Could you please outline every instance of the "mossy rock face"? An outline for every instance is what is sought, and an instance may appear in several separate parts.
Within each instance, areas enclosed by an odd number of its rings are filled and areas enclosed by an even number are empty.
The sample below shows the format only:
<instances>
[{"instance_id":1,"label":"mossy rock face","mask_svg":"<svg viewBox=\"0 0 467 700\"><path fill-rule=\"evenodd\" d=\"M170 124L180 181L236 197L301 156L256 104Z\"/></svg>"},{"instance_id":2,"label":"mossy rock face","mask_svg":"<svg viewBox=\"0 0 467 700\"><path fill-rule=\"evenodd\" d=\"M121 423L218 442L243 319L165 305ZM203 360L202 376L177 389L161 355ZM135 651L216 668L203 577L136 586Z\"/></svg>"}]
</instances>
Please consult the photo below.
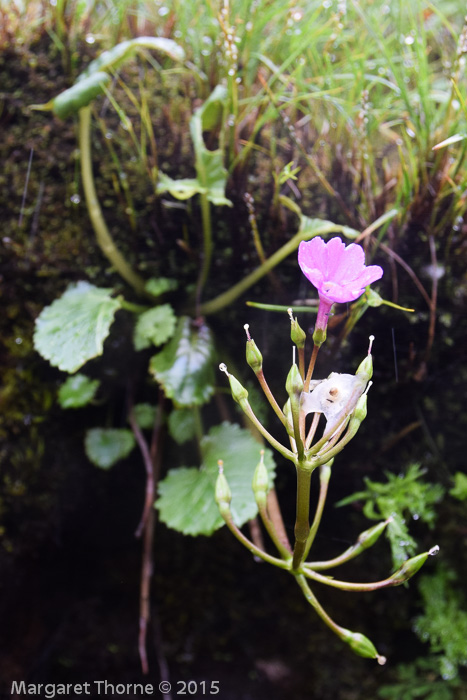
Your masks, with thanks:
<instances>
[{"instance_id":1,"label":"mossy rock face","mask_svg":"<svg viewBox=\"0 0 467 700\"><path fill-rule=\"evenodd\" d=\"M100 287L124 288L97 248L80 187L76 145L76 122L29 110L29 104L44 103L72 82L48 37L29 47L8 48L0 58L3 109L0 118L4 136L0 142L0 208L2 215L0 350L0 542L0 570L7 572L8 592L0 604L3 617L12 601L18 610L33 577L39 577L42 588L26 604L35 625L30 654L33 659L59 628L66 643L63 654L56 652L51 663L58 683L69 667L101 676L102 667L136 674L138 667L127 630L135 626L140 553L132 534L139 520L144 483L143 467L136 458L103 475L86 461L81 441L86 428L125 417L132 325L124 318L116 318L115 334L106 347L107 366L94 364L91 371L103 378L111 409L93 405L77 418L59 410L54 399L63 377L32 350L34 318L72 283L83 278ZM244 558L238 544L222 532L212 541L186 541L161 527L157 535L155 598L169 642L170 663L174 677L188 677L196 668L211 677L213 667L230 683L238 676L238 658L257 700L274 697L274 672L279 696L354 699L356 686L364 697L376 697L379 675L368 673L366 662L350 657L308 611L291 581ZM383 470L421 458L428 464L430 479L447 481L461 463L467 426L465 349L467 288L465 230L451 237L451 221L436 240L445 254L444 275L439 281L436 335L424 376L422 372L430 316L410 278L400 276L399 302L417 309L412 317L372 308L347 344L337 343L342 325L336 327L319 356L320 373L354 370L366 352L368 332L376 334L374 384L369 394L369 414L359 434L336 465L331 494L333 502L361 488L363 475L378 479ZM191 211L172 208L155 196L154 189L117 117L106 116L110 139L124 165L138 224L133 227L122 188L103 135L93 125L93 153L98 190L110 231L126 256L148 278L159 273L181 280L183 288L196 283L201 232L199 204L191 203ZM230 176L227 195L234 203L235 216L221 208L212 211L218 249L208 295L215 296L259 264L242 195L253 193L258 224L267 253L273 252L296 231L296 217L272 206L273 183L270 159L261 150ZM175 75L162 84L148 73L146 82L160 167L174 177L193 177L193 153L188 128L190 116L202 98L186 77L183 91ZM243 307L243 299L208 323L243 370L243 325L246 320L263 353L269 382L278 397L284 390L283 368L291 360L288 321ZM415 589L390 591L357 608L351 596L323 595L336 615L368 630L377 628L390 656L413 644L407 630L417 594ZM284 302L309 295L292 256L270 278L253 287L251 298ZM419 232L429 225L429 208L423 196L413 224L395 245L417 273L428 265L427 246ZM358 510L345 514L331 509L316 548L324 555L347 537L348 522L357 534L362 521ZM318 187L312 172L301 181L303 211L344 223L340 207ZM455 562L464 514L445 505L437 540ZM358 191L336 154L335 162L322 161L333 183L352 210L358 206ZM389 566L388 556L374 551L353 570L356 581ZM281 127L276 171L296 155ZM148 358L142 352L131 368L135 382L145 382ZM281 473L278 485L287 498L295 491L292 475ZM419 420L417 440L404 439L403 428ZM62 629L58 614L68 606L74 611ZM124 107L138 129L139 115L127 101ZM390 263L381 288L391 296ZM268 125L257 138L260 148L272 135ZM183 453L171 446L167 459L175 464ZM393 327L397 354L398 382L394 376ZM138 68L128 67L127 81L139 78ZM218 422L217 409L207 408L208 421ZM83 44L74 60L87 63ZM293 507L285 503L288 523L293 523ZM339 657L339 675L327 662ZM47 625L36 611L46 605ZM428 292L432 282L429 275L422 279ZM420 533L425 545L432 546L425 531ZM118 648L110 650L109 639L114 636ZM154 401L153 385L144 399ZM267 659L255 659L260 647ZM204 665L208 648L211 665Z\"/></svg>"}]
</instances>

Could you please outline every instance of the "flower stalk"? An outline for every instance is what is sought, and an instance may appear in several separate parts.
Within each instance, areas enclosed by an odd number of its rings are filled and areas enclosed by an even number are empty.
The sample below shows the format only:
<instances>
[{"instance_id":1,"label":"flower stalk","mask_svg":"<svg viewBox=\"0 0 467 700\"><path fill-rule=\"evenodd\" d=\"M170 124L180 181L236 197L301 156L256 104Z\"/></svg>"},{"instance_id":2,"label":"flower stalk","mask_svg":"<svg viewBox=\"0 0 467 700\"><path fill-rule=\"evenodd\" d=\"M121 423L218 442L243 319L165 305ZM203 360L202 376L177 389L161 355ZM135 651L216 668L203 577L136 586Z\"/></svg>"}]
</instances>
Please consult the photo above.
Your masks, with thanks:
<instances>
[{"instance_id":1,"label":"flower stalk","mask_svg":"<svg viewBox=\"0 0 467 700\"><path fill-rule=\"evenodd\" d=\"M335 623L320 604L309 586L308 580L348 592L367 592L401 585L417 572L430 555L437 554L437 547L409 559L391 576L375 582L350 582L319 573L350 561L375 544L392 519L386 520L363 532L354 544L338 556L327 560L311 562L306 561L319 529L325 507L334 460L356 434L367 414L367 395L373 371L371 350L374 339L371 335L368 353L354 375L332 373L325 379L313 379L319 349L326 339L328 320L334 303L345 303L360 298L367 285L381 277L382 271L379 266L365 267L363 250L357 245L345 246L339 238L331 239L327 244L319 238L299 244L299 266L318 291L319 305L313 337L313 348L305 376L305 357L306 335L288 308L291 325L290 337L294 345L294 358L285 383L288 398L282 410L264 378L262 354L249 334L249 325L244 325L247 337L246 360L256 376L267 400L286 432L290 443L290 449L281 444L262 424L254 413L248 400L248 392L223 364L219 368L228 375L232 395L254 426L270 445L295 466L297 483L293 549L289 543L279 505L265 466L263 450L254 473L252 487L261 521L280 557L273 557L246 537L234 522L230 508L231 495L220 464L216 497L222 517L232 533L253 555L288 572L294 576L306 599L329 628L358 655L385 663L385 658L379 654L371 641L359 632L353 632ZM319 467L319 494L310 527L310 499L313 482L313 472ZM298 353L298 366L295 361L295 347ZM326 423L321 431L322 420Z\"/></svg>"}]
</instances>

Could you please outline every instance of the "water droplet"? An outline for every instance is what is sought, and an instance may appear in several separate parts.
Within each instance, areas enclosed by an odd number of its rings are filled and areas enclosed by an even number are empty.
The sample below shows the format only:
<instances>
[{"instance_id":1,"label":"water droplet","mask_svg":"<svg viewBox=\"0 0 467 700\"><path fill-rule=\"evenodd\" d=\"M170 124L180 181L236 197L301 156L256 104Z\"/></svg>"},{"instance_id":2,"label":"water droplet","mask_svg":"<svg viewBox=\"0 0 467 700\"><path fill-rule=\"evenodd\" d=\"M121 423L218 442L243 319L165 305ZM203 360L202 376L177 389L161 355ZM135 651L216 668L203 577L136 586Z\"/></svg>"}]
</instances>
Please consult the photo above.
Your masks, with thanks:
<instances>
[{"instance_id":1,"label":"water droplet","mask_svg":"<svg viewBox=\"0 0 467 700\"><path fill-rule=\"evenodd\" d=\"M325 9L329 9L332 5L332 0L324 0L322 4Z\"/></svg>"},{"instance_id":2,"label":"water droplet","mask_svg":"<svg viewBox=\"0 0 467 700\"><path fill-rule=\"evenodd\" d=\"M407 45L411 45L414 43L415 39L412 35L409 35L404 38L404 43Z\"/></svg>"},{"instance_id":3,"label":"water droplet","mask_svg":"<svg viewBox=\"0 0 467 700\"><path fill-rule=\"evenodd\" d=\"M414 518L412 519L416 521L419 520L420 516L418 515L420 514L414 513L412 517Z\"/></svg>"},{"instance_id":4,"label":"water droplet","mask_svg":"<svg viewBox=\"0 0 467 700\"><path fill-rule=\"evenodd\" d=\"M158 11L159 16L163 17L167 15L170 11L168 7L162 6Z\"/></svg>"},{"instance_id":5,"label":"water droplet","mask_svg":"<svg viewBox=\"0 0 467 700\"><path fill-rule=\"evenodd\" d=\"M70 197L70 201L74 204L79 204L81 200L80 195L76 194L74 194Z\"/></svg>"},{"instance_id":6,"label":"water droplet","mask_svg":"<svg viewBox=\"0 0 467 700\"><path fill-rule=\"evenodd\" d=\"M89 34L85 36L85 39L86 43L91 45L95 43L95 38L93 35Z\"/></svg>"},{"instance_id":7,"label":"water droplet","mask_svg":"<svg viewBox=\"0 0 467 700\"><path fill-rule=\"evenodd\" d=\"M15 342L17 345L21 345L23 343L23 339L21 337L17 337L15 340Z\"/></svg>"},{"instance_id":8,"label":"water droplet","mask_svg":"<svg viewBox=\"0 0 467 700\"><path fill-rule=\"evenodd\" d=\"M411 138L414 138L416 135L415 131L409 127L406 127L406 131L407 135Z\"/></svg>"}]
</instances>

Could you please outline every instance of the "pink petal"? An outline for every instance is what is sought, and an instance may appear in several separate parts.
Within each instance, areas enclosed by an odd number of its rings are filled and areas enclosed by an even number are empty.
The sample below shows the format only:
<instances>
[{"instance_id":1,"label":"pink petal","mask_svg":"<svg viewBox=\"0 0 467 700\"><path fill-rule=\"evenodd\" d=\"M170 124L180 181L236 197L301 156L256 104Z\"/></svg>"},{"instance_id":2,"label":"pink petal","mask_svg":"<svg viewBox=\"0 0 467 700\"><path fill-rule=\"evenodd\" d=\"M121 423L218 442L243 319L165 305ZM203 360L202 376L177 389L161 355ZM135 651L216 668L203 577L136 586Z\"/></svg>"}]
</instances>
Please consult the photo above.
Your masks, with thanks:
<instances>
[{"instance_id":1,"label":"pink petal","mask_svg":"<svg viewBox=\"0 0 467 700\"><path fill-rule=\"evenodd\" d=\"M358 282L361 286L365 287L381 278L383 274L383 271L381 267L377 265L367 266L359 275L358 278Z\"/></svg>"},{"instance_id":2,"label":"pink petal","mask_svg":"<svg viewBox=\"0 0 467 700\"><path fill-rule=\"evenodd\" d=\"M326 245L323 239L319 237L315 237L310 241L306 242L304 241L300 243L298 254L298 261L301 268L305 266L310 269L319 269L324 272L325 262Z\"/></svg>"},{"instance_id":3,"label":"pink petal","mask_svg":"<svg viewBox=\"0 0 467 700\"><path fill-rule=\"evenodd\" d=\"M326 279L331 279L337 281L336 276L340 267L344 260L346 252L345 245L339 237L334 237L326 244L326 269L323 271Z\"/></svg>"},{"instance_id":4,"label":"pink petal","mask_svg":"<svg viewBox=\"0 0 467 700\"><path fill-rule=\"evenodd\" d=\"M343 284L358 277L358 276L365 268L364 252L361 246L354 244L350 244L345 250L344 254L340 260L340 264L336 271L334 278L335 282L339 281Z\"/></svg>"}]
</instances>

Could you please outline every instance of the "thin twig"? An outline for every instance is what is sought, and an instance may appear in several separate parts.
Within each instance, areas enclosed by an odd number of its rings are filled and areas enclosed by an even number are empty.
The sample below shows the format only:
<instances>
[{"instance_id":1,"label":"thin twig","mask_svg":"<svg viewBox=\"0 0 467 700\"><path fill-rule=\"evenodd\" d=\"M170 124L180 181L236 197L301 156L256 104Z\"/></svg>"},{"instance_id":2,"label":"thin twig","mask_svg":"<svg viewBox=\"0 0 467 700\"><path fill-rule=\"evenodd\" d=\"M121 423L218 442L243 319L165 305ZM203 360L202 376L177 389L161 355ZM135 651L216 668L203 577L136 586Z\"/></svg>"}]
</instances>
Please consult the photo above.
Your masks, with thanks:
<instances>
[{"instance_id":1,"label":"thin twig","mask_svg":"<svg viewBox=\"0 0 467 700\"><path fill-rule=\"evenodd\" d=\"M130 400L129 417L130 425L142 455L146 473L146 482L145 501L141 521L135 534L139 537L143 533L143 548L141 572L139 629L138 647L142 670L145 675L149 672L146 643L148 625L150 618L150 588L153 571L153 557L152 552L156 519L156 515L153 505L154 497L159 475L161 459L161 441L162 433L160 429L162 421L163 404L164 398L161 392L152 436L150 449L141 430L135 419L132 402Z\"/></svg>"},{"instance_id":2,"label":"thin twig","mask_svg":"<svg viewBox=\"0 0 467 700\"><path fill-rule=\"evenodd\" d=\"M415 273L409 265L394 251L388 246L381 242L379 242L379 247L388 255L397 261L407 272L422 295L431 311L432 301L428 294L420 281Z\"/></svg>"}]
</instances>

